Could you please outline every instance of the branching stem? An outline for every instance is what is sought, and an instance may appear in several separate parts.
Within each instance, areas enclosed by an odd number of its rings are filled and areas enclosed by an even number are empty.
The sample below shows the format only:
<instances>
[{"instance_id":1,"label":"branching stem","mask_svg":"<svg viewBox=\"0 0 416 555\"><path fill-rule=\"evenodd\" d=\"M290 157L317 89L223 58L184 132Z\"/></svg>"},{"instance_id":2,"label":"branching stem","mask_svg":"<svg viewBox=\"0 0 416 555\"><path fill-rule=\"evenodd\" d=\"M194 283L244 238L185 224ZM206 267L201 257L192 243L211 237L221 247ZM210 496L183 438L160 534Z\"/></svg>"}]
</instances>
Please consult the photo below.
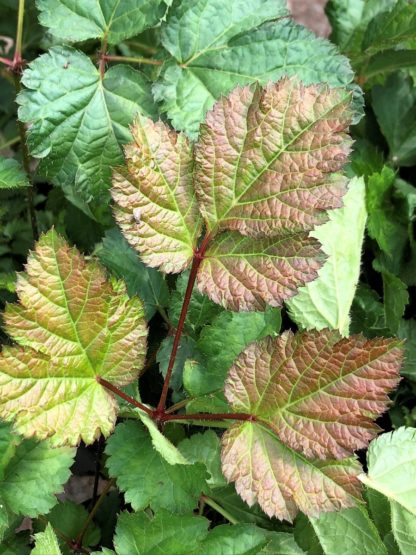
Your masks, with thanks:
<instances>
[{"instance_id":1,"label":"branching stem","mask_svg":"<svg viewBox=\"0 0 416 555\"><path fill-rule=\"evenodd\" d=\"M141 410L145 412L150 416L153 417L154 412L146 406L124 392L100 376L96 376L96 381L112 392L116 395L120 397L130 404Z\"/></svg>"},{"instance_id":2,"label":"branching stem","mask_svg":"<svg viewBox=\"0 0 416 555\"><path fill-rule=\"evenodd\" d=\"M155 413L156 419L162 421L165 414L165 409L169 386L175 361L187 314L191 298L199 267L202 261L211 238L210 234L208 232L201 244L194 254L192 265L184 298L177 328L175 334L171 353L160 399Z\"/></svg>"},{"instance_id":3,"label":"branching stem","mask_svg":"<svg viewBox=\"0 0 416 555\"><path fill-rule=\"evenodd\" d=\"M101 55L101 59L104 59L105 62L112 61L117 61L127 63L133 63L150 65L159 66L163 64L162 60L158 60L144 57L133 57L114 55L108 55L104 53Z\"/></svg>"}]
</instances>

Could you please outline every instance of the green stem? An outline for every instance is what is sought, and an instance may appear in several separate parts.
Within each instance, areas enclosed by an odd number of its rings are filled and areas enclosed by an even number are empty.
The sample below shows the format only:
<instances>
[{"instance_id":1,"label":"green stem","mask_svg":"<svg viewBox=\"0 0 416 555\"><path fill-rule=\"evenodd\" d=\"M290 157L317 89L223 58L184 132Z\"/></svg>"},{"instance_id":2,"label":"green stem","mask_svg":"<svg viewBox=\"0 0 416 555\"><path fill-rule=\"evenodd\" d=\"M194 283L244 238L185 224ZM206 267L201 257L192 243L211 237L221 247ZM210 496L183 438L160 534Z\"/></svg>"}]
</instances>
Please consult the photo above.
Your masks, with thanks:
<instances>
[{"instance_id":1,"label":"green stem","mask_svg":"<svg viewBox=\"0 0 416 555\"><path fill-rule=\"evenodd\" d=\"M130 45L142 50L152 55L153 55L157 52L157 48L155 48L145 44L138 41L129 40L128 43Z\"/></svg>"},{"instance_id":2,"label":"green stem","mask_svg":"<svg viewBox=\"0 0 416 555\"><path fill-rule=\"evenodd\" d=\"M10 147L14 145L20 141L20 135L18 136L16 136L2 144L1 146L0 144L0 151Z\"/></svg>"},{"instance_id":3,"label":"green stem","mask_svg":"<svg viewBox=\"0 0 416 555\"><path fill-rule=\"evenodd\" d=\"M78 549L82 548L82 541L87 530L92 521L100 506L103 502L107 494L111 488L114 484L114 480L109 480L93 507L84 523L84 524L75 541L76 548Z\"/></svg>"},{"instance_id":4,"label":"green stem","mask_svg":"<svg viewBox=\"0 0 416 555\"><path fill-rule=\"evenodd\" d=\"M159 66L163 64L163 61L144 57L133 57L114 55L105 55L103 56L105 61L118 61L126 63L132 63L152 65Z\"/></svg>"},{"instance_id":5,"label":"green stem","mask_svg":"<svg viewBox=\"0 0 416 555\"><path fill-rule=\"evenodd\" d=\"M200 501L208 505L220 514L227 520L232 524L237 524L240 522L235 518L227 511L211 498L207 496L203 495L200 497Z\"/></svg>"},{"instance_id":6,"label":"green stem","mask_svg":"<svg viewBox=\"0 0 416 555\"><path fill-rule=\"evenodd\" d=\"M22 48L23 32L23 28L25 9L25 0L19 0L18 15L17 29L16 36L16 40L14 58L14 64L17 65L21 63L22 57Z\"/></svg>"}]
</instances>

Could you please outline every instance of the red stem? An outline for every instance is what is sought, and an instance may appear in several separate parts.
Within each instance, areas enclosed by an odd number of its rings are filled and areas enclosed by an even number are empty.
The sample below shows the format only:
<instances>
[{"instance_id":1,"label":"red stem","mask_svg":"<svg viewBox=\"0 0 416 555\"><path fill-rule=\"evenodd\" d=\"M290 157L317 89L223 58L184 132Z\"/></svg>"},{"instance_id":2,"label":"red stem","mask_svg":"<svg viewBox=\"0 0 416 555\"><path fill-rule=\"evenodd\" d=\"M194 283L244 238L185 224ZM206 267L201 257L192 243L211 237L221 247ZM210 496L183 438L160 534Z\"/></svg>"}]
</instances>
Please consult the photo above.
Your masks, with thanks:
<instances>
[{"instance_id":1,"label":"red stem","mask_svg":"<svg viewBox=\"0 0 416 555\"><path fill-rule=\"evenodd\" d=\"M179 319L174 338L173 345L169 361L161 396L155 413L156 419L162 420L164 414L169 385L177 353L187 314L198 270L203 259L211 237L209 233L207 233L199 248L195 251L187 286Z\"/></svg>"},{"instance_id":2,"label":"red stem","mask_svg":"<svg viewBox=\"0 0 416 555\"><path fill-rule=\"evenodd\" d=\"M143 404L139 402L119 389L103 378L99 376L96 376L96 381L115 394L122 398L127 402L147 413L149 416L153 417L154 412Z\"/></svg>"},{"instance_id":3,"label":"red stem","mask_svg":"<svg viewBox=\"0 0 416 555\"><path fill-rule=\"evenodd\" d=\"M13 67L14 65L14 64L13 60L8 59L3 57L0 57L0 63L2 63L9 67Z\"/></svg>"},{"instance_id":4,"label":"red stem","mask_svg":"<svg viewBox=\"0 0 416 555\"><path fill-rule=\"evenodd\" d=\"M208 413L186 414L165 414L160 417L162 422L178 420L204 420L208 421L229 420L249 421L253 422L256 421L256 416L252 414L244 413Z\"/></svg>"}]
</instances>

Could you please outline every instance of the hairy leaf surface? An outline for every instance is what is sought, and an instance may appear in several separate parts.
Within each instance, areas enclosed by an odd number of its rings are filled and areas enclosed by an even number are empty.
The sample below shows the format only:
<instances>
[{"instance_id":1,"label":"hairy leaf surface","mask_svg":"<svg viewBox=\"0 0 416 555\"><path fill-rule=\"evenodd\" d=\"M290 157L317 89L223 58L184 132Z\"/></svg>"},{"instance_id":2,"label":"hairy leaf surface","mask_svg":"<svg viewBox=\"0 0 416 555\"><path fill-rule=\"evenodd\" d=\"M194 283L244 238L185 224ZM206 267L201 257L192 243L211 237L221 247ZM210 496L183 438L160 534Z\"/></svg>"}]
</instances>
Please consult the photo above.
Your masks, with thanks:
<instances>
[{"instance_id":1,"label":"hairy leaf surface","mask_svg":"<svg viewBox=\"0 0 416 555\"><path fill-rule=\"evenodd\" d=\"M208 295L212 300L230 310L264 310L266 304L280 308L284 300L295 295L299 287L316 278L324 260L324 256L319 247L319 243L314 238L309 238L307 233L298 233L268 238L257 238L245 237L237 232L225 232L220 235L208 249L198 272L197 281L200 291Z\"/></svg>"},{"instance_id":2,"label":"hairy leaf surface","mask_svg":"<svg viewBox=\"0 0 416 555\"><path fill-rule=\"evenodd\" d=\"M193 176L193 165L192 148L184 135L176 133L161 122L155 123L139 116L132 128L134 142L125 148L127 170L118 169L114 174L112 195L116 205L115 217L129 243L140 252L142 260L151 267L157 267L166 272L179 272L187 267L192 257L201 228L199 212L192 184Z\"/></svg>"},{"instance_id":3,"label":"hairy leaf surface","mask_svg":"<svg viewBox=\"0 0 416 555\"><path fill-rule=\"evenodd\" d=\"M141 425L135 422L129 422L118 425L115 432L108 441L106 451L108 456L107 463L110 475L116 478L118 486L125 494L126 501L132 504L134 510L144 509L149 505L156 510L162 508L178 513L185 513L193 510L198 505L198 499L206 484L206 470L202 464L188 464L184 458L181 464L171 464L154 449L151 439L146 429Z\"/></svg>"},{"instance_id":4,"label":"hairy leaf surface","mask_svg":"<svg viewBox=\"0 0 416 555\"><path fill-rule=\"evenodd\" d=\"M31 555L62 555L58 542L56 535L50 523L49 522L44 532L42 532L35 534L35 548L31 551Z\"/></svg>"},{"instance_id":5,"label":"hairy leaf surface","mask_svg":"<svg viewBox=\"0 0 416 555\"><path fill-rule=\"evenodd\" d=\"M110 44L115 44L140 33L145 29L154 25L162 18L166 9L165 0L99 0L92 2L88 0L78 0L74 1L62 0L37 0L37 6L40 11L39 20L41 24L48 28L51 33L61 39L73 42L82 41L93 38L106 38Z\"/></svg>"},{"instance_id":6,"label":"hairy leaf surface","mask_svg":"<svg viewBox=\"0 0 416 555\"><path fill-rule=\"evenodd\" d=\"M29 183L28 178L18 161L11 158L5 158L0 155L0 189L12 189L22 187L28 187Z\"/></svg>"},{"instance_id":7,"label":"hairy leaf surface","mask_svg":"<svg viewBox=\"0 0 416 555\"><path fill-rule=\"evenodd\" d=\"M245 423L230 428L224 435L222 441L222 469L227 480L235 482L236 489L242 499L251 506L257 501L267 516L292 521L299 509L309 516L316 516L321 512L330 512L353 506L360 500L360 489L357 477L361 466L353 459L318 461L308 459L284 444L276 436L257 424Z\"/></svg>"},{"instance_id":8,"label":"hairy leaf surface","mask_svg":"<svg viewBox=\"0 0 416 555\"><path fill-rule=\"evenodd\" d=\"M329 257L318 273L318 278L301 288L295 297L291 298L287 302L291 317L299 326L305 329L320 329L329 328L337 330L344 336L348 336L350 319L349 314L354 297L360 273L361 254L367 214L365 204L365 185L363 179L357 178L350 181L347 193L344 198L344 207L330 213L328 222L311 232L311 236L320 241L323 252Z\"/></svg>"},{"instance_id":9,"label":"hairy leaf surface","mask_svg":"<svg viewBox=\"0 0 416 555\"><path fill-rule=\"evenodd\" d=\"M195 177L198 196L209 231L214 232L221 228L238 230L245 235L255 236L309 230L325 219L325 210L339 207L345 190L343 180L330 175L341 169L347 159L351 142L346 133L351 117L350 107L351 95L344 89L330 89L324 86L305 86L293 80L283 79L276 84L270 84L265 88L254 87L236 88L229 97L219 100L201 127L200 138L196 146L196 162Z\"/></svg>"},{"instance_id":10,"label":"hairy leaf surface","mask_svg":"<svg viewBox=\"0 0 416 555\"><path fill-rule=\"evenodd\" d=\"M234 411L254 414L271 426L282 442L310 457L326 458L330 457L341 458L351 455L355 449L365 448L380 428L372 421L387 409L388 393L397 385L402 357L401 341L391 339L381 339L367 340L360 335L342 339L336 331L324 330L299 333L286 332L276 339L268 338L248 346L235 361L226 380L225 394Z\"/></svg>"},{"instance_id":11,"label":"hairy leaf surface","mask_svg":"<svg viewBox=\"0 0 416 555\"><path fill-rule=\"evenodd\" d=\"M144 360L147 334L142 303L138 298L129 299L122 284L118 282L108 283L102 269L94 262L86 262L79 252L71 248L53 231L43 235L29 259L25 274L19 276L17 287L20 304L8 306L5 317L8 333L19 345L15 347L4 347L0 360L0 415L7 420L14 419L17 430L26 436L35 436L41 439L53 435L55 443L75 445L81 439L86 443L92 443L102 432L106 437L112 431L116 417L116 401L95 379L99 375L118 386L126 385L136 378Z\"/></svg>"},{"instance_id":12,"label":"hairy leaf surface","mask_svg":"<svg viewBox=\"0 0 416 555\"><path fill-rule=\"evenodd\" d=\"M172 59L166 63L160 79L154 86L155 95L162 103L162 110L166 111L175 128L185 131L192 136L197 136L199 123L204 120L205 114L219 97L228 94L235 86L258 82L263 85L286 76L296 76L307 84L326 82L333 86L345 86L351 83L353 75L347 59L339 55L334 47L329 42L316 38L313 33L285 18L277 19L285 13L285 3L267 0L222 2L218 0L176 2L169 12L166 24L162 26L162 41L165 47L172 55ZM198 27L183 28L184 21L195 23Z\"/></svg>"},{"instance_id":13,"label":"hairy leaf surface","mask_svg":"<svg viewBox=\"0 0 416 555\"><path fill-rule=\"evenodd\" d=\"M110 68L101 80L99 71L85 54L71 48L63 46L54 48L31 63L23 74L22 81L26 88L18 97L20 121L30 124L28 143L32 156L41 159L39 170L42 175L62 187L69 200L90 215L100 216L104 209L108 209L108 186L110 182L111 168L122 162L121 144L128 142L131 138L128 127L137 111L153 117L157 113L151 95L149 81L144 74L127 66L117 65Z\"/></svg>"}]
</instances>

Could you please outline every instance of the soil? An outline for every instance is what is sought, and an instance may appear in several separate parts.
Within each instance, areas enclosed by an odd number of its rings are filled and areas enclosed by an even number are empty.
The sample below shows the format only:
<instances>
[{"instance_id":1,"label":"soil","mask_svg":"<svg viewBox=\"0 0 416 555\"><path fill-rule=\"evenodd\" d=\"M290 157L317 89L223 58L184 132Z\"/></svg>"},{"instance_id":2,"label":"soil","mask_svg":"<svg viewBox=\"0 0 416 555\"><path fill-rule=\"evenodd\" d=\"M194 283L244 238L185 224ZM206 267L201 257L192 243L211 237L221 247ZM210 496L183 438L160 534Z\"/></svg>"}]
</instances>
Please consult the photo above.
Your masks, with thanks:
<instances>
[{"instance_id":1,"label":"soil","mask_svg":"<svg viewBox=\"0 0 416 555\"><path fill-rule=\"evenodd\" d=\"M328 21L324 12L324 8L328 0L289 0L289 5L296 20L297 21L310 28L317 34L321 36L328 36L330 32L330 26Z\"/></svg>"}]
</instances>

